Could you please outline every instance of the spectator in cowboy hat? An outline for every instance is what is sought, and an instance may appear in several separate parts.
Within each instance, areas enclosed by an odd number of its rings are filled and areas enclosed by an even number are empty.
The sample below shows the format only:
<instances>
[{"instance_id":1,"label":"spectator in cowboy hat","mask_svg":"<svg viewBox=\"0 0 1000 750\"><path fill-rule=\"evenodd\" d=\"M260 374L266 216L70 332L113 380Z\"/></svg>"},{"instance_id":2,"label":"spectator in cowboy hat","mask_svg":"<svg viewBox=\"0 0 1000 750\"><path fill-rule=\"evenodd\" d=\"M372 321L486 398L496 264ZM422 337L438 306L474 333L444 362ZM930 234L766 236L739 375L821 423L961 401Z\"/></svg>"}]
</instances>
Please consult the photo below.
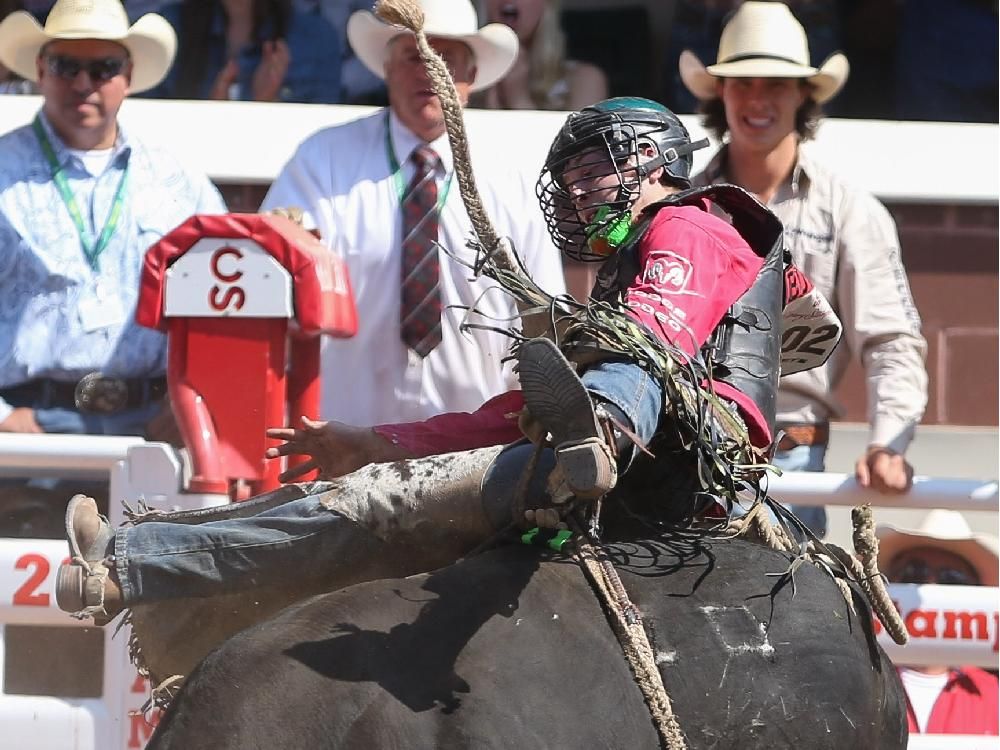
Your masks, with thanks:
<instances>
[{"instance_id":1,"label":"spectator in cowboy hat","mask_svg":"<svg viewBox=\"0 0 1000 750\"><path fill-rule=\"evenodd\" d=\"M119 124L118 112L127 95L157 85L172 64L176 44L173 30L163 18L150 13L131 25L119 0L57 0L42 27L28 11L17 11L0 22L0 64L37 85L43 101L35 120L0 137L0 352L0 431L141 435L172 420L165 419L165 340L162 334L136 326L133 314L144 252L152 243L193 213L225 212L224 202L205 175L184 169L175 156L145 142Z\"/></svg>"},{"instance_id":2,"label":"spectator in cowboy hat","mask_svg":"<svg viewBox=\"0 0 1000 750\"><path fill-rule=\"evenodd\" d=\"M484 330L458 331L464 312L454 307L476 303L491 319L505 320L516 314L512 301L504 294L485 292L495 285L484 278L473 279L468 267L474 256L465 243L473 228L453 181L453 156L445 130L443 110L417 53L414 34L384 23L367 11L357 11L348 20L348 38L357 58L386 82L389 107L309 136L281 171L264 200L262 208L302 207L306 229L315 229L332 250L343 252L350 272L361 324L354 339L325 341L322 364L321 411L323 419L361 426L420 421L447 411L474 411L485 401L517 385L510 366L501 366L509 344L501 334ZM464 105L470 92L486 89L506 75L518 54L517 36L504 24L487 24L480 29L470 0L421 0L427 37L449 66ZM477 166L477 180L487 213L495 220L499 233L510 237L533 278L551 294L565 292L560 257L548 238L533 186L534 175L523 175L494 160L489 169ZM416 187L433 191L412 230L404 228L412 217L405 210ZM415 334L414 319L427 324L427 337ZM411 281L420 281L425 291L410 296ZM478 150L472 142L473 165Z\"/></svg>"},{"instance_id":3,"label":"spectator in cowboy hat","mask_svg":"<svg viewBox=\"0 0 1000 750\"><path fill-rule=\"evenodd\" d=\"M730 181L748 190L775 212L785 227L785 241L795 263L831 303L844 325L844 340L824 366L783 378L778 396L778 425L785 433L778 443L775 464L787 470L823 471L830 419L842 411L834 394L852 355L863 364L868 388L869 445L855 464L858 483L883 493L898 494L910 489L913 471L904 456L927 402L927 378L924 366L926 347L902 263L896 227L886 208L870 194L849 185L814 158L804 143L816 133L822 106L839 92L849 75L846 57L835 53L818 67L811 66L805 31L783 3L750 1L743 3L723 29L716 63L707 67L688 50L681 54L678 67L684 84L700 100L706 127L725 143L694 181L696 185ZM791 329L784 332L783 351L806 351L824 336L824 330L806 331ZM821 537L826 532L826 513L824 508L801 508L798 515Z\"/></svg>"},{"instance_id":4,"label":"spectator in cowboy hat","mask_svg":"<svg viewBox=\"0 0 1000 750\"><path fill-rule=\"evenodd\" d=\"M952 510L934 510L927 515L917 529L907 529L885 524L877 526L879 542L879 567L891 583L998 586L998 539L996 535L973 533L962 515ZM909 731L939 734L998 734L998 682L996 676L975 667L924 666L898 668L907 694Z\"/></svg>"}]
</instances>

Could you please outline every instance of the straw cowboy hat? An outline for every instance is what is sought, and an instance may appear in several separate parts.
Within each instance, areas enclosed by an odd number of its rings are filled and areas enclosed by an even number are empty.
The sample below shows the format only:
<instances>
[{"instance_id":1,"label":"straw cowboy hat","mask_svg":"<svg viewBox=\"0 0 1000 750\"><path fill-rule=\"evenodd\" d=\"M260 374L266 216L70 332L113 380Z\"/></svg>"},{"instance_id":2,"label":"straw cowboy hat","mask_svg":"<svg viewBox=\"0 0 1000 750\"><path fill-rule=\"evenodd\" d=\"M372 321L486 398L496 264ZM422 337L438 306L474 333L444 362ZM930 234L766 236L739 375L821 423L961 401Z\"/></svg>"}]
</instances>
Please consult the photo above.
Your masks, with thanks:
<instances>
[{"instance_id":1,"label":"straw cowboy hat","mask_svg":"<svg viewBox=\"0 0 1000 750\"><path fill-rule=\"evenodd\" d=\"M679 60L679 73L686 87L699 99L706 100L716 98L716 78L733 77L804 78L813 86L812 97L821 104L835 96L845 83L849 72L849 63L842 53L834 53L819 68L811 67L806 33L787 6L778 2L761 2L749 0L739 7L722 31L716 64L707 67L689 50L683 50Z\"/></svg>"},{"instance_id":2,"label":"straw cowboy hat","mask_svg":"<svg viewBox=\"0 0 1000 750\"><path fill-rule=\"evenodd\" d=\"M27 11L17 11L6 17L0 24L0 62L18 75L30 81L37 81L36 60L43 46L54 40L98 39L117 42L129 50L132 62L130 92L140 92L151 88L162 80L170 68L176 51L176 35L171 25L161 16L147 13L130 26L127 15L120 0L57 0L48 15L43 28Z\"/></svg>"},{"instance_id":3,"label":"straw cowboy hat","mask_svg":"<svg viewBox=\"0 0 1000 750\"><path fill-rule=\"evenodd\" d=\"M516 34L506 24L492 23L477 29L476 11L469 0L418 0L425 16L424 31L427 36L462 41L473 50L477 73L470 90L477 91L490 87L505 76L517 58L518 44ZM400 27L385 24L369 11L355 11L348 20L347 33L350 44L358 58L377 76L384 77L384 64L387 58L388 43L398 35L411 32Z\"/></svg>"},{"instance_id":4,"label":"straw cowboy hat","mask_svg":"<svg viewBox=\"0 0 1000 750\"><path fill-rule=\"evenodd\" d=\"M893 559L904 550L919 547L929 547L953 553L968 561L977 572L982 585L998 586L998 538L994 535L972 532L964 517L956 511L937 509L927 514L918 528L908 529L887 524L879 524L875 530L879 541L879 567L884 572Z\"/></svg>"}]
</instances>

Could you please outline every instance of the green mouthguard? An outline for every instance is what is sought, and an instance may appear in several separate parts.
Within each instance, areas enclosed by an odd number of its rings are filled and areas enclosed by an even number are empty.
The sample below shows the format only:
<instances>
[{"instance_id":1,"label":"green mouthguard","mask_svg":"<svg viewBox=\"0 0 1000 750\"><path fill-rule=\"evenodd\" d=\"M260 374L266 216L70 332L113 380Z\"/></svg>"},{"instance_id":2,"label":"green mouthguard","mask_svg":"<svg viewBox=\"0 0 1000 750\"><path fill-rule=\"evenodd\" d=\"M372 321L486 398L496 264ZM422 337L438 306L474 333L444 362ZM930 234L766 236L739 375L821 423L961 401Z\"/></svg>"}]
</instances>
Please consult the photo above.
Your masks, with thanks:
<instances>
[{"instance_id":1,"label":"green mouthguard","mask_svg":"<svg viewBox=\"0 0 1000 750\"><path fill-rule=\"evenodd\" d=\"M627 238L631 225L631 213L627 211L602 226L612 212L608 206L602 206L597 212L587 229L588 239L588 244L595 253L602 254L609 254L619 247Z\"/></svg>"}]
</instances>

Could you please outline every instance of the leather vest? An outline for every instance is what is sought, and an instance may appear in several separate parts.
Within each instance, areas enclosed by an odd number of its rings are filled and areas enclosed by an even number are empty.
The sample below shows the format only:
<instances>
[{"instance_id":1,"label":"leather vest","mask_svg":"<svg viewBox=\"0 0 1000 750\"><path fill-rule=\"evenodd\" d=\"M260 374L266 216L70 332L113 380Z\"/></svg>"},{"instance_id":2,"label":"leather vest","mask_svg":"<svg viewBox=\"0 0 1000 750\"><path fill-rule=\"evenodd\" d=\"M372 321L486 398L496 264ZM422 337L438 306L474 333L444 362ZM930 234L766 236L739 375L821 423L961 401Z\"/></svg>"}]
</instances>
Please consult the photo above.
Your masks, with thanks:
<instances>
[{"instance_id":1,"label":"leather vest","mask_svg":"<svg viewBox=\"0 0 1000 750\"><path fill-rule=\"evenodd\" d=\"M601 267L592 297L604 300L620 298L641 271L638 260L637 247L656 212L663 207L682 205L701 205L702 199L707 199L728 213L733 226L764 263L753 285L728 310L702 349L714 379L730 384L752 399L774 435L784 299L784 265L791 260L783 245L783 226L776 216L742 188L726 183L684 190L647 207L639 221L638 229L616 255Z\"/></svg>"}]
</instances>

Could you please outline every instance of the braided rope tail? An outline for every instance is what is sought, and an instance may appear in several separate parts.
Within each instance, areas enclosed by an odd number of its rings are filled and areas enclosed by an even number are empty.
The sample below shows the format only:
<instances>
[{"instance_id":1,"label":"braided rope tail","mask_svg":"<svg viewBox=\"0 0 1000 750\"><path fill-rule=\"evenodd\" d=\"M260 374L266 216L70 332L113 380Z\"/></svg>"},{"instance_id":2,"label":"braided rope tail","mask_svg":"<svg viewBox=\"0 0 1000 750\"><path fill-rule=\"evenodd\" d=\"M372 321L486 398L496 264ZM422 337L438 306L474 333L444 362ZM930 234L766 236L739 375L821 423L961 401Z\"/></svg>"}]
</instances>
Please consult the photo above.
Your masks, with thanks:
<instances>
[{"instance_id":1,"label":"braided rope tail","mask_svg":"<svg viewBox=\"0 0 1000 750\"><path fill-rule=\"evenodd\" d=\"M908 642L908 634L905 625L888 592L884 578L877 566L879 543L874 531L874 523L871 506L866 504L852 508L853 543L861 563L860 585L867 595L875 611L891 638L898 644L903 645Z\"/></svg>"},{"instance_id":2,"label":"braided rope tail","mask_svg":"<svg viewBox=\"0 0 1000 750\"><path fill-rule=\"evenodd\" d=\"M461 197L481 246L486 249L486 258L478 262L474 272L479 275L483 261L489 259L501 271L526 280L530 286L534 286L517 257L508 239L499 236L485 209L474 178L463 116L463 107L447 65L429 43L423 29L425 17L423 11L414 0L377 0L374 10L375 15L384 22L410 30L414 33L419 54L429 77L434 91L441 101L447 133L454 157L455 172L458 179ZM528 314L537 311L521 299L515 298L525 335L530 337L544 334L549 322L542 316Z\"/></svg>"}]
</instances>

